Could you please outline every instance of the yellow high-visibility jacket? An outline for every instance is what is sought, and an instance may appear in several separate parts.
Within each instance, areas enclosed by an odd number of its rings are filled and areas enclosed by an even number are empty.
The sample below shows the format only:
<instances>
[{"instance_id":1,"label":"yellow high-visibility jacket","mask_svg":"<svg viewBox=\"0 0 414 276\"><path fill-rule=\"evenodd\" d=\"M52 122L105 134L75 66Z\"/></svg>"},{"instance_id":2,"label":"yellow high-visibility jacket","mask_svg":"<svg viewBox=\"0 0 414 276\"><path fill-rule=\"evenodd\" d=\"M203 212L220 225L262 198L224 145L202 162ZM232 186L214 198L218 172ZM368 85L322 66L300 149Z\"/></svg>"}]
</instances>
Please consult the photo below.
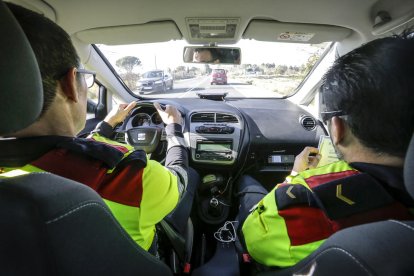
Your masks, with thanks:
<instances>
[{"instance_id":1,"label":"yellow high-visibility jacket","mask_svg":"<svg viewBox=\"0 0 414 276\"><path fill-rule=\"evenodd\" d=\"M317 249L325 239L341 229L359 224L389 219L396 219L401 220L413 218L407 206L396 199L395 194L390 194L390 190L405 192L402 175L402 169L363 163L346 164L343 160L317 168L304 171L295 176L289 176L286 182L278 185L258 203L252 212L243 223L242 232L247 250L254 260L263 265L269 266L286 267L294 265ZM413 203L410 199L411 208Z\"/></svg>"}]
</instances>

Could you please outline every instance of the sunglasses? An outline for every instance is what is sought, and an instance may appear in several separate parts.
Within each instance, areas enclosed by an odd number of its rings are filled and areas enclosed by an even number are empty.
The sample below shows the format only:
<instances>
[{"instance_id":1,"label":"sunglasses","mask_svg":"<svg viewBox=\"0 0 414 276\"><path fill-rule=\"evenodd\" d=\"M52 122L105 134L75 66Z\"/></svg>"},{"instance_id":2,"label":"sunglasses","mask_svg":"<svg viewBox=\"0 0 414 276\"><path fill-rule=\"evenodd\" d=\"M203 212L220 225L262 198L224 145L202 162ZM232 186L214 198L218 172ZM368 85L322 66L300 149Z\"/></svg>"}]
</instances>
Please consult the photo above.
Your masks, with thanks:
<instances>
[{"instance_id":1,"label":"sunglasses","mask_svg":"<svg viewBox=\"0 0 414 276\"><path fill-rule=\"evenodd\" d=\"M320 112L320 115L323 122L325 125L327 122L327 121L336 116L338 116L336 117L347 115L341 110L337 110L339 111L326 111Z\"/></svg>"}]
</instances>

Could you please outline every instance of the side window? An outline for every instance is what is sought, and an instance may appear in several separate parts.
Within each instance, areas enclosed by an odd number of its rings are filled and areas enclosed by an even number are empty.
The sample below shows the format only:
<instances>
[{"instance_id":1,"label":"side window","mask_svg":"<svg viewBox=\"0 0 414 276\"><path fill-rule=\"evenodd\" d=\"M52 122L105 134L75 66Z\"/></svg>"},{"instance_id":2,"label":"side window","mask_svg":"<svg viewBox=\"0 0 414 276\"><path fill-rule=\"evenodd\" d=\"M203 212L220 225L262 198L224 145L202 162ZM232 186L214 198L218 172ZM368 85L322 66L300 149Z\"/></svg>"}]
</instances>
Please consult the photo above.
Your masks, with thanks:
<instances>
[{"instance_id":1,"label":"side window","mask_svg":"<svg viewBox=\"0 0 414 276\"><path fill-rule=\"evenodd\" d=\"M97 104L99 100L99 85L95 82L93 86L88 89L88 93L87 98L91 100L95 103Z\"/></svg>"},{"instance_id":2,"label":"side window","mask_svg":"<svg viewBox=\"0 0 414 276\"><path fill-rule=\"evenodd\" d=\"M88 89L87 96L87 119L95 118L96 108L98 104L99 100L99 85L95 82L93 86Z\"/></svg>"}]
</instances>

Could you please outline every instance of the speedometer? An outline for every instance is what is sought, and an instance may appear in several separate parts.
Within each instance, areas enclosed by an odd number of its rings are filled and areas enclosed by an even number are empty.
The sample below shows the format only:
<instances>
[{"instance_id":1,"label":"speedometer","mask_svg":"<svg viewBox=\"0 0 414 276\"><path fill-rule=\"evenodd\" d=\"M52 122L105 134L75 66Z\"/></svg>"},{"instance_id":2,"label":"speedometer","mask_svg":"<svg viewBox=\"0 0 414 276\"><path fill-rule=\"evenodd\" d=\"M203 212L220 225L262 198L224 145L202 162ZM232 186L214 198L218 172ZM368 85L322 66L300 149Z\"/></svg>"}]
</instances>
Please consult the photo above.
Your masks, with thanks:
<instances>
[{"instance_id":1,"label":"speedometer","mask_svg":"<svg viewBox=\"0 0 414 276\"><path fill-rule=\"evenodd\" d=\"M151 123L151 119L150 115L149 115L145 113L138 113L138 114L134 116L131 122L132 127L147 126L149 126Z\"/></svg>"},{"instance_id":2,"label":"speedometer","mask_svg":"<svg viewBox=\"0 0 414 276\"><path fill-rule=\"evenodd\" d=\"M155 125L159 125L163 123L162 119L159 114L160 113L156 112L152 114L151 119L152 123Z\"/></svg>"}]
</instances>

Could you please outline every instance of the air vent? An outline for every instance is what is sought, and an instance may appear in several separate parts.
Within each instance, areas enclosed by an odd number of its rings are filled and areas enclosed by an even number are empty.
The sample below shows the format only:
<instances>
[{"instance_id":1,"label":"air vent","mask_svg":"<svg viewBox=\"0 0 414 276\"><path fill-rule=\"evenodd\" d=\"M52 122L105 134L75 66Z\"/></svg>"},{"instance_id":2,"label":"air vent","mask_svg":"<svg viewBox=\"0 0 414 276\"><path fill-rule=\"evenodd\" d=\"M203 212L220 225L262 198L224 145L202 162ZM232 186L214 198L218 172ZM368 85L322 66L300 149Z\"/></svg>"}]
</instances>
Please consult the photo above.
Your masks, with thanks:
<instances>
[{"instance_id":1,"label":"air vent","mask_svg":"<svg viewBox=\"0 0 414 276\"><path fill-rule=\"evenodd\" d=\"M215 114L213 113L195 113L197 114L193 114L191 118L191 122L214 122L214 118Z\"/></svg>"},{"instance_id":2,"label":"air vent","mask_svg":"<svg viewBox=\"0 0 414 276\"><path fill-rule=\"evenodd\" d=\"M304 115L300 117L299 121L300 123L306 130L311 131L315 129L317 124L315 119L313 117L305 115Z\"/></svg>"},{"instance_id":3,"label":"air vent","mask_svg":"<svg viewBox=\"0 0 414 276\"><path fill-rule=\"evenodd\" d=\"M216 116L216 122L234 123L238 123L238 118L232 115L227 114L217 113Z\"/></svg>"}]
</instances>

